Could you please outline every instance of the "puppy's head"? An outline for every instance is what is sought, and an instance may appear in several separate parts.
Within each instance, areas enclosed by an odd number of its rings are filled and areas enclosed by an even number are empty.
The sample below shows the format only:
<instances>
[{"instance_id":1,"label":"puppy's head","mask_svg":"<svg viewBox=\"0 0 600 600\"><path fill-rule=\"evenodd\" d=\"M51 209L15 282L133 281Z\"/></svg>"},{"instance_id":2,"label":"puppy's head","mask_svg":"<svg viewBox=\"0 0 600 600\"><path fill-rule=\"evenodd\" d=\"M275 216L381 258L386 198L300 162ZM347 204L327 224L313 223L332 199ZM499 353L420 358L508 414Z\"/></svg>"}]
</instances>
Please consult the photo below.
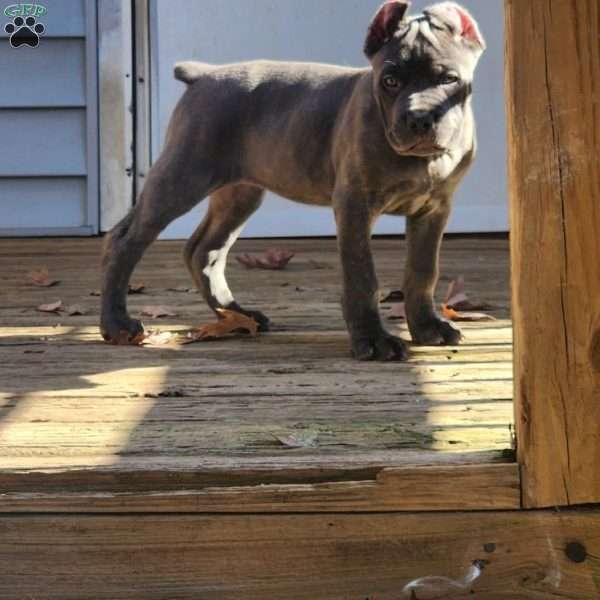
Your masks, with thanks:
<instances>
[{"instance_id":1,"label":"puppy's head","mask_svg":"<svg viewBox=\"0 0 600 600\"><path fill-rule=\"evenodd\" d=\"M370 24L364 48L365 53L373 66L374 90L389 143L398 154L417 156L432 156L445 153L462 132L466 107L469 101L475 68L486 44L473 17L464 8L453 2L442 2L425 10L422 15L407 17L410 2L402 0L390 0L380 7Z\"/></svg>"}]
</instances>

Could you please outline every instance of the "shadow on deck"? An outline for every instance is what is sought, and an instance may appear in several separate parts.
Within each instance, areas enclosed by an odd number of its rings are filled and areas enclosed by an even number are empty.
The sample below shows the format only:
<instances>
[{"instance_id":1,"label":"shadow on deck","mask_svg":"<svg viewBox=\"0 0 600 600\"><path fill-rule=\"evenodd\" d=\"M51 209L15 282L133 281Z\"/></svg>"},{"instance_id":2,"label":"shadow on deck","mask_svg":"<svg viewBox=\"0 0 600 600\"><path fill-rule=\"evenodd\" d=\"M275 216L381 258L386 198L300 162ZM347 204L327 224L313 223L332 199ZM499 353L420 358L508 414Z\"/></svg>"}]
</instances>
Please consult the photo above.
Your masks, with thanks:
<instances>
[{"instance_id":1,"label":"shadow on deck","mask_svg":"<svg viewBox=\"0 0 600 600\"><path fill-rule=\"evenodd\" d=\"M0 314L0 358L4 375L0 387L0 480L6 492L27 492L56 489L110 491L179 490L207 486L373 480L383 467L414 465L451 465L511 461L512 355L509 310L507 241L491 239L450 239L444 245L440 292L449 278L464 274L471 292L495 305L496 321L464 325L465 344L458 348L414 348L411 359L405 364L358 363L350 359L340 310L337 259L334 240L291 240L280 242L297 254L286 271L246 271L231 258L228 274L231 286L245 305L263 310L274 321L274 332L255 338L238 338L177 347L113 347L102 343L97 332L98 298L89 294L98 288L99 240L1 240L0 259L3 287ZM139 314L144 305L169 305L179 316L146 324L157 330L182 330L213 319L198 295L171 290L189 284L178 242L159 242L152 247L133 277L146 285L145 294L129 296L131 314ZM388 239L374 242L381 287L400 287L404 243ZM59 299L66 305L77 303L89 311L85 317L36 313L36 305ZM44 265L62 282L53 288L36 288L26 283L25 272ZM259 252L273 243L249 240L240 242L233 252ZM289 448L277 438L316 439L314 447Z\"/></svg>"}]
</instances>

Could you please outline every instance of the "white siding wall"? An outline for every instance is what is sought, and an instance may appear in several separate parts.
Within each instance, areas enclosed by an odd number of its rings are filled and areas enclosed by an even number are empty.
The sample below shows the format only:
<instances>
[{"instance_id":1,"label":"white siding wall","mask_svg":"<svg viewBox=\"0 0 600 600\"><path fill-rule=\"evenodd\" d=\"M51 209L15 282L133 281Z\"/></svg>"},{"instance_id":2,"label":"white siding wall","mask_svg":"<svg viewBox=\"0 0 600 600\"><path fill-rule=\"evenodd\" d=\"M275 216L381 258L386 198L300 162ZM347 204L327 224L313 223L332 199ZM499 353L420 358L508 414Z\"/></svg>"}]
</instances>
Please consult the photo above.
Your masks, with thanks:
<instances>
[{"instance_id":1,"label":"white siding wall","mask_svg":"<svg viewBox=\"0 0 600 600\"><path fill-rule=\"evenodd\" d=\"M38 47L11 48L3 27L10 19L2 14L0 28L0 111L0 235L59 234L91 234L97 230L98 212L97 168L97 130L95 2L88 0L47 0L44 4L49 12L38 20L47 27Z\"/></svg>"}]
</instances>

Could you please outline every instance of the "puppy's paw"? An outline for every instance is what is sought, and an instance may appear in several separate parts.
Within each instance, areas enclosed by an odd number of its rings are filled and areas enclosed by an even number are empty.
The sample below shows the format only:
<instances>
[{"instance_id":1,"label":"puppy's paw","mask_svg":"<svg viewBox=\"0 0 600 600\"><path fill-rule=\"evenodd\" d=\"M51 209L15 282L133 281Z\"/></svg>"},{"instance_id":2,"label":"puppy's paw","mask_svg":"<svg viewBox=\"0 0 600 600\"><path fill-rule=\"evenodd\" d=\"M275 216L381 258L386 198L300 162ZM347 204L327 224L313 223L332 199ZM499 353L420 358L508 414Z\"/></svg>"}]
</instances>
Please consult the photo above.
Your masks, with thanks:
<instances>
[{"instance_id":1,"label":"puppy's paw","mask_svg":"<svg viewBox=\"0 0 600 600\"><path fill-rule=\"evenodd\" d=\"M258 330L261 332L265 332L269 331L270 325L270 320L265 314L260 311L251 310L247 310L243 313L254 319L259 325Z\"/></svg>"},{"instance_id":2,"label":"puppy's paw","mask_svg":"<svg viewBox=\"0 0 600 600\"><path fill-rule=\"evenodd\" d=\"M418 345L435 346L433 345L458 345L462 338L462 333L448 322L438 318L422 323L420 323L418 327L410 328L411 333L414 343Z\"/></svg>"},{"instance_id":3,"label":"puppy's paw","mask_svg":"<svg viewBox=\"0 0 600 600\"><path fill-rule=\"evenodd\" d=\"M144 328L142 322L126 315L121 317L102 317L100 327L100 331L103 338L106 342L117 345L134 345L139 343L143 340L144 334Z\"/></svg>"},{"instance_id":4,"label":"puppy's paw","mask_svg":"<svg viewBox=\"0 0 600 600\"><path fill-rule=\"evenodd\" d=\"M352 355L355 359L363 361L369 361L373 360L382 361L403 361L407 359L409 354L407 344L401 339L390 334L383 330L380 330L373 334L362 336L353 336L351 341L352 351Z\"/></svg>"}]
</instances>

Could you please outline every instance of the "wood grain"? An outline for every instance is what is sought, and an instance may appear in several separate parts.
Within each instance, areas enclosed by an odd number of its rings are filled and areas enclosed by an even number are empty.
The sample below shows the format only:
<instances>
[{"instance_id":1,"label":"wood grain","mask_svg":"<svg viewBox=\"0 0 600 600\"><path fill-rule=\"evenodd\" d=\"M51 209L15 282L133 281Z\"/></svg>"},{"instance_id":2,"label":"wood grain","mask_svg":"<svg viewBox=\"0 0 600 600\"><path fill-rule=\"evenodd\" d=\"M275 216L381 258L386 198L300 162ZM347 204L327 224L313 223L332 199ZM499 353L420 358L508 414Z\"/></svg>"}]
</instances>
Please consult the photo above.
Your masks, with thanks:
<instances>
[{"instance_id":1,"label":"wood grain","mask_svg":"<svg viewBox=\"0 0 600 600\"><path fill-rule=\"evenodd\" d=\"M481 510L515 509L520 507L520 482L517 464L497 464L436 467L387 468L380 470L373 480L328 482L308 484L264 484L253 486L237 486L227 485L175 491L133 492L77 492L44 490L36 492L0 493L0 512L14 512L157 513L268 513L291 512L353 512Z\"/></svg>"},{"instance_id":2,"label":"wood grain","mask_svg":"<svg viewBox=\"0 0 600 600\"><path fill-rule=\"evenodd\" d=\"M510 183L512 207L511 227L515 338L515 397L519 463L523 465L523 496L526 507L535 507L600 502L600 301L600 271L597 264L600 253L600 177L597 164L600 153L600 44L600 8L597 0L526 2L510 0L506 4Z\"/></svg>"},{"instance_id":3,"label":"wood grain","mask_svg":"<svg viewBox=\"0 0 600 600\"><path fill-rule=\"evenodd\" d=\"M136 493L203 489L216 486L299 485L373 480L384 467L480 464L511 460L512 383L511 338L508 305L508 255L506 239L447 239L439 294L442 298L449 278L464 273L470 294L493 303L497 321L464 325L465 344L458 348L416 348L407 364L368 364L351 361L339 304L338 260L334 240L241 241L232 253L258 253L273 245L284 245L296 254L286 271L247 271L231 258L227 276L241 303L264 310L274 322L274 331L254 339L240 338L175 348L116 348L102 343L97 332L98 298L89 294L98 288L99 240L0 240L0 365L0 490L13 493L58 492ZM172 291L191 284L182 259L182 242L159 242L151 247L132 279L147 285L143 294L129 296L132 313L138 316L144 305L172 305L178 316L165 320L147 320L146 326L179 332L213 318L197 294ZM405 242L383 239L374 243L382 287L398 288ZM35 311L36 305L59 298L88 310L86 316L48 315ZM44 265L61 284L51 288L38 288L27 284L26 272ZM319 437L315 448L288 448L276 438L314 432Z\"/></svg>"},{"instance_id":4,"label":"wood grain","mask_svg":"<svg viewBox=\"0 0 600 600\"><path fill-rule=\"evenodd\" d=\"M231 259L227 275L242 304L264 310L274 322L274 331L255 339L241 338L172 348L116 348L102 343L97 331L98 298L89 294L98 288L99 240L0 240L0 357L3 373L0 383L0 492L20 494L131 494L126 501L138 502L136 494L171 492L200 492L200 498L185 503L213 501L204 490L220 486L307 485L360 481L378 491L377 476L386 467L467 465L515 461L511 453L512 388L511 329L508 318L508 247L505 239L448 239L444 253L442 297L449 278L464 273L470 293L494 304L497 321L464 325L465 344L459 348L416 348L407 364L368 364L351 361L339 304L338 260L334 240L286 240L284 245L297 254L284 272L247 271ZM173 306L178 316L165 320L147 320L146 326L179 332L213 318L197 294L172 291L191 284L182 259L182 242L159 242L151 247L132 279L147 285L144 294L128 297L132 312L137 316L145 305ZM376 240L375 249L382 287L398 288L405 243L400 240ZM483 487L467 501L487 509L514 503L514 470L511 466L505 491L487 496ZM82 317L36 313L36 305L61 298L65 305L79 304L89 312ZM37 288L26 283L26 272L44 265L61 284L51 288ZM442 500L415 489L405 496L397 492L390 500L396 506L414 506L420 496L427 506L442 506ZM277 438L313 432L317 435L316 447L288 448ZM232 251L256 253L283 242L244 240ZM348 507L368 504L374 496L335 495ZM308 488L298 495L298 506L314 507L321 498ZM285 490L275 489L271 497L285 510ZM265 506L270 496L251 490L257 506ZM239 502L232 492L226 507ZM462 502L450 493L448 502Z\"/></svg>"},{"instance_id":5,"label":"wood grain","mask_svg":"<svg viewBox=\"0 0 600 600\"><path fill-rule=\"evenodd\" d=\"M544 600L551 599L593 600L600 596L600 513L596 510L579 511L405 514L303 515L125 515L13 515L0 517L0 596L5 600L32 598L39 600L198 600L259 600L351 600L411 600L470 598L481 600ZM425 576L462 580L474 561L486 561L484 571L471 587L457 593L443 580L436 580L427 593L403 594L405 585Z\"/></svg>"}]
</instances>

